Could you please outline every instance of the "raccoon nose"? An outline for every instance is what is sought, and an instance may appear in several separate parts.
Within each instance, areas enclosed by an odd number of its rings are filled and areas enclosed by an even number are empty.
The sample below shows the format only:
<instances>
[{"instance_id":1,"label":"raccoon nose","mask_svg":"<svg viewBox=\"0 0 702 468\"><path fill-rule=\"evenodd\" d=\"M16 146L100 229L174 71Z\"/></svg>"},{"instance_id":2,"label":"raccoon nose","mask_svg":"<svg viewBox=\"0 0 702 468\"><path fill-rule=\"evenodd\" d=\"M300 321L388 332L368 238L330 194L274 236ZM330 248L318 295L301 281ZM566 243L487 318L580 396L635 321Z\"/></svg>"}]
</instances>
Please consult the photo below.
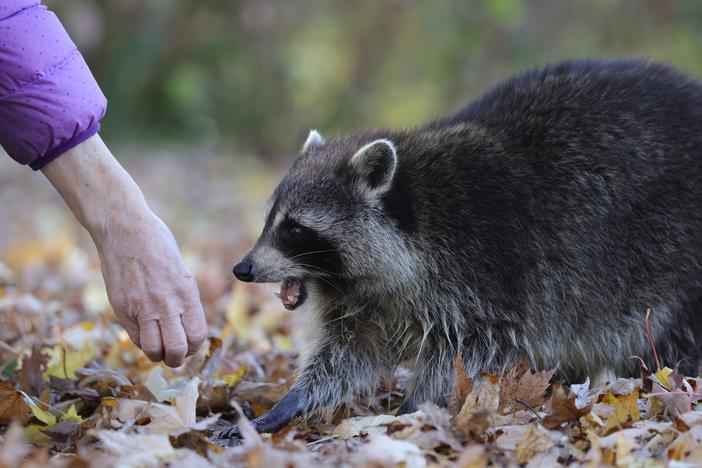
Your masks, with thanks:
<instances>
[{"instance_id":1,"label":"raccoon nose","mask_svg":"<svg viewBox=\"0 0 702 468\"><path fill-rule=\"evenodd\" d=\"M250 282L254 280L254 275L252 271L253 269L253 265L251 261L244 260L233 267L233 273L237 279L246 282Z\"/></svg>"}]
</instances>

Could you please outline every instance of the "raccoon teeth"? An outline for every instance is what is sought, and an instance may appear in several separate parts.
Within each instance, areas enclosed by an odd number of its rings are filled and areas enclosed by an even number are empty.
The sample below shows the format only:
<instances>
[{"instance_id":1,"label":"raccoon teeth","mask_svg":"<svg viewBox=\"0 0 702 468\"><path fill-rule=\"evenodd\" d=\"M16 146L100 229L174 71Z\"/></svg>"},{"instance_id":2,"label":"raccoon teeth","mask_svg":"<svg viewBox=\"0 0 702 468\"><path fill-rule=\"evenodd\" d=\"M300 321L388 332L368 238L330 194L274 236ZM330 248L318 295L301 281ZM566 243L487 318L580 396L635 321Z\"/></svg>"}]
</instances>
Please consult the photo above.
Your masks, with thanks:
<instances>
[{"instance_id":1,"label":"raccoon teeth","mask_svg":"<svg viewBox=\"0 0 702 468\"><path fill-rule=\"evenodd\" d=\"M303 287L301 279L289 278L282 281L279 296L284 307L289 310L292 310L299 306L304 300Z\"/></svg>"}]
</instances>

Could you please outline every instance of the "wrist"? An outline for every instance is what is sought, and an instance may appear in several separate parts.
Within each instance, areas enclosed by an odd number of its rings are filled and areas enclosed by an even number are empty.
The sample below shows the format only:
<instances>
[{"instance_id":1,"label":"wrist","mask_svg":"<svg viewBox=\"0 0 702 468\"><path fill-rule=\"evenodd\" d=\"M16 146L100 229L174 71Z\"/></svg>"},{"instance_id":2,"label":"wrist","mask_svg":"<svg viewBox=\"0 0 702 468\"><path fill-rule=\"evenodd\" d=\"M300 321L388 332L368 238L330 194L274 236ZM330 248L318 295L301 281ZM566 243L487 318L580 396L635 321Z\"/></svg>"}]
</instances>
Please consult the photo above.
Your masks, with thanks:
<instances>
[{"instance_id":1,"label":"wrist","mask_svg":"<svg viewBox=\"0 0 702 468\"><path fill-rule=\"evenodd\" d=\"M142 193L136 184L112 155L99 136L95 135L44 167L42 171L54 186L82 225L86 228L96 242L110 237L112 232L120 232L143 225L142 220L147 221L154 217L147 205Z\"/></svg>"}]
</instances>

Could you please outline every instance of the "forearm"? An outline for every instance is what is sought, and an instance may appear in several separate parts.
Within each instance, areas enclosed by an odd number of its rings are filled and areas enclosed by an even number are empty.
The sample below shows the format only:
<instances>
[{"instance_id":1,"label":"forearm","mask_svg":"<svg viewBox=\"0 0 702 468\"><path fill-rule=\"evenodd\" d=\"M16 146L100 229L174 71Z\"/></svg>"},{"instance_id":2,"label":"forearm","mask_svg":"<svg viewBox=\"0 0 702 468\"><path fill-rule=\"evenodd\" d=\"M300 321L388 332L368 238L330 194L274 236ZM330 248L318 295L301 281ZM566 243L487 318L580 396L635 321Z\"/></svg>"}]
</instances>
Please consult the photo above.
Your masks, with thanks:
<instances>
[{"instance_id":1,"label":"forearm","mask_svg":"<svg viewBox=\"0 0 702 468\"><path fill-rule=\"evenodd\" d=\"M130 176L115 159L99 135L95 135L44 167L42 171L59 193L80 222L90 233L93 238L101 237L110 229L120 229L121 225L128 223L133 226L138 225L138 218L152 216L140 189Z\"/></svg>"}]
</instances>

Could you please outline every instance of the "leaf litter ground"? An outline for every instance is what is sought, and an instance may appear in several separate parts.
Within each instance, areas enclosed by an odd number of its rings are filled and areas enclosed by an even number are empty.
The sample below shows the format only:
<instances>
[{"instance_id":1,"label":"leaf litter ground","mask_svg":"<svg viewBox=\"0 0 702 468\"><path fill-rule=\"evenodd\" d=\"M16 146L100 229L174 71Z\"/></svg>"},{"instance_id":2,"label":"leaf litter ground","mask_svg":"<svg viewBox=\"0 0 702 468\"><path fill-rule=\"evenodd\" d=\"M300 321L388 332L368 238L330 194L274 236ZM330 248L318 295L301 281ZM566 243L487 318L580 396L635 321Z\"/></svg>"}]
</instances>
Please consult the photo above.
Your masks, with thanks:
<instances>
[{"instance_id":1,"label":"leaf litter ground","mask_svg":"<svg viewBox=\"0 0 702 468\"><path fill-rule=\"evenodd\" d=\"M41 177L3 160L0 164L0 341L0 467L28 466L265 466L464 466L697 466L702 464L702 418L700 380L665 366L650 370L642 365L640 378L564 385L553 370L534 371L523 363L498 375L485 372L475 379L467 377L458 357L455 366L457 384L444 409L427 403L416 413L395 417L408 375L402 368L375 396L295 424L274 435L258 435L247 421L267 411L284 393L297 366L297 350L302 348L305 317L283 309L270 288L231 282L230 268L257 236L265 201L279 174L250 161L153 155L128 164L155 209L173 228L189 266L197 276L212 335L203 349L180 369L171 370L146 360L114 321L104 291L95 252L88 239ZM242 439L238 445L216 438L238 418Z\"/></svg>"}]
</instances>

